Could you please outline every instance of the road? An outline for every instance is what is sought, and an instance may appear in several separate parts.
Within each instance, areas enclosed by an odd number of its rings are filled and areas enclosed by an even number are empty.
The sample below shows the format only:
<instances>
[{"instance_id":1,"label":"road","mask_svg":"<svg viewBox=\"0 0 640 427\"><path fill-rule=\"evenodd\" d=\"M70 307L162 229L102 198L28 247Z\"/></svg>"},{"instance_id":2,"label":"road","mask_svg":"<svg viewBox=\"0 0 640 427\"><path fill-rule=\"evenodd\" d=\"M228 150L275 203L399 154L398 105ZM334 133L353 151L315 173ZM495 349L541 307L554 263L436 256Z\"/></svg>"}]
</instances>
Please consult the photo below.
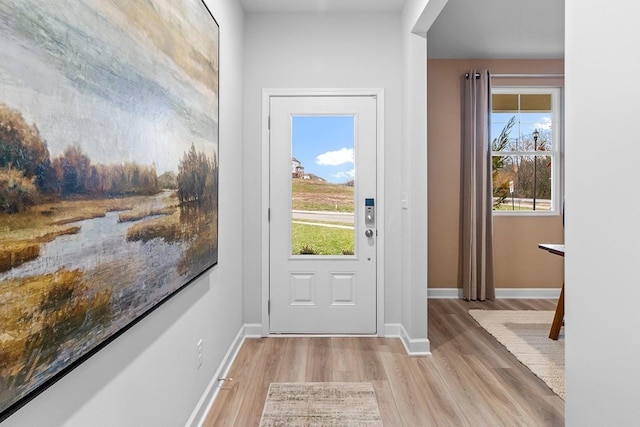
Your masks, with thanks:
<instances>
[{"instance_id":1,"label":"road","mask_svg":"<svg viewBox=\"0 0 640 427\"><path fill-rule=\"evenodd\" d=\"M533 199L529 198L513 198L513 206L512 203L512 198L508 197L503 201L502 206L506 209L501 209L501 211L507 210L511 210L512 206L517 210L533 210ZM551 211L551 200L547 199L536 199L536 210L545 211Z\"/></svg>"},{"instance_id":2,"label":"road","mask_svg":"<svg viewBox=\"0 0 640 427\"><path fill-rule=\"evenodd\" d=\"M351 212L334 212L318 211L314 211L292 210L292 220L303 220L321 222L337 222L352 225L354 224L354 214Z\"/></svg>"}]
</instances>

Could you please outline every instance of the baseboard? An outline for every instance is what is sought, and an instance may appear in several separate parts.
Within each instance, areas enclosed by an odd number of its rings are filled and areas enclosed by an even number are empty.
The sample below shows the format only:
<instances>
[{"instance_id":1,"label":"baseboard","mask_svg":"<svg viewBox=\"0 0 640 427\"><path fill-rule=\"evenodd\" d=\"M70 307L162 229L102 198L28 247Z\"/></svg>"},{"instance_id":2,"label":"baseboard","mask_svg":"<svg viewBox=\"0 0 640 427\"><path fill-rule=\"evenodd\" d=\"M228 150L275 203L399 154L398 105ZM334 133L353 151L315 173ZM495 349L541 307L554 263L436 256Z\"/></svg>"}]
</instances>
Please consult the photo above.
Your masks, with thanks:
<instances>
[{"instance_id":1,"label":"baseboard","mask_svg":"<svg viewBox=\"0 0 640 427\"><path fill-rule=\"evenodd\" d=\"M463 290L460 288L428 288L427 293L427 299L459 299L463 297Z\"/></svg>"},{"instance_id":2,"label":"baseboard","mask_svg":"<svg viewBox=\"0 0 640 427\"><path fill-rule=\"evenodd\" d=\"M495 288L496 299L555 299L559 298L561 288ZM428 299L458 299L463 298L463 290L459 288L429 288L427 294Z\"/></svg>"},{"instance_id":3,"label":"baseboard","mask_svg":"<svg viewBox=\"0 0 640 427\"><path fill-rule=\"evenodd\" d=\"M560 294L561 288L500 288L496 290L496 298L499 299L558 299Z\"/></svg>"},{"instance_id":4,"label":"baseboard","mask_svg":"<svg viewBox=\"0 0 640 427\"><path fill-rule=\"evenodd\" d=\"M218 379L226 377L247 335L246 328L247 325L243 325L228 349L222 361L194 410L186 423L186 427L202 426L209 411L212 406L219 391L223 383Z\"/></svg>"},{"instance_id":5,"label":"baseboard","mask_svg":"<svg viewBox=\"0 0 640 427\"><path fill-rule=\"evenodd\" d=\"M402 324L385 324L385 337L399 337L406 351L409 356L424 356L431 355L430 348L430 342L427 338L421 339L412 339Z\"/></svg>"}]
</instances>

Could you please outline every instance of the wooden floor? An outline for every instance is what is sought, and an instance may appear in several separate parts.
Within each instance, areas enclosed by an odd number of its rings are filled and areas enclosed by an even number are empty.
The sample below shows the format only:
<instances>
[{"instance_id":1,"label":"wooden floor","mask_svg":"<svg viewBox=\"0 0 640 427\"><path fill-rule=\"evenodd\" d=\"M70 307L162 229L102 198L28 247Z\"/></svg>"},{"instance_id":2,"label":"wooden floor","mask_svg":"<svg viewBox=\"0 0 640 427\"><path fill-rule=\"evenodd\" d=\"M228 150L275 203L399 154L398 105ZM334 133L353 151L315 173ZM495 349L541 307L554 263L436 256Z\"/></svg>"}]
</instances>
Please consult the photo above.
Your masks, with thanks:
<instances>
[{"instance_id":1,"label":"wooden floor","mask_svg":"<svg viewBox=\"0 0 640 427\"><path fill-rule=\"evenodd\" d=\"M374 385L384 425L388 427L403 426L564 426L564 401L556 395L471 318L467 312L470 308L555 310L555 300L503 300L482 303L457 300L430 300L428 304L428 330L432 355L425 357L408 357L400 339L335 337L327 338L276 338L246 339L229 373L233 380L222 387L203 426L258 426L269 384L273 382L370 382Z\"/></svg>"}]
</instances>

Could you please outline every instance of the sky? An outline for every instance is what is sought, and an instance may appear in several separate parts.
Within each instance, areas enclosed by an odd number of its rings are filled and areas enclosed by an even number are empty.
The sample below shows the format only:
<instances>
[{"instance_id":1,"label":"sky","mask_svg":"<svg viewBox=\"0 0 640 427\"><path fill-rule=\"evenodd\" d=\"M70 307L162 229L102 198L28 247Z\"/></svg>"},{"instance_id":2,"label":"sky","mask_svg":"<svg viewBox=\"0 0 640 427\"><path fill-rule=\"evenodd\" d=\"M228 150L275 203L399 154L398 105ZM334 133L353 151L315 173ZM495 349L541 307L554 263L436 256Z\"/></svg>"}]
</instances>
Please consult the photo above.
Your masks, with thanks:
<instances>
[{"instance_id":1,"label":"sky","mask_svg":"<svg viewBox=\"0 0 640 427\"><path fill-rule=\"evenodd\" d=\"M523 140L531 140L533 131L537 129L549 143L551 138L552 118L552 112L545 112L541 113L491 113L491 141L499 136L502 130L511 117L516 116L517 121L510 133L510 139L514 140L520 138Z\"/></svg>"},{"instance_id":2,"label":"sky","mask_svg":"<svg viewBox=\"0 0 640 427\"><path fill-rule=\"evenodd\" d=\"M294 116L292 120L292 156L300 161L306 173L314 174L332 183L344 183L354 178L355 171L354 140L354 116Z\"/></svg>"},{"instance_id":3,"label":"sky","mask_svg":"<svg viewBox=\"0 0 640 427\"><path fill-rule=\"evenodd\" d=\"M354 116L294 116L292 120L292 156L300 161L306 173L311 173L333 183L344 183L354 178L355 167L354 160ZM530 139L532 132L536 129L547 138L551 138L552 113L548 112L540 113L518 113L519 120L513 128L510 135L511 139ZM492 113L491 139L496 138L506 123L516 113Z\"/></svg>"}]
</instances>

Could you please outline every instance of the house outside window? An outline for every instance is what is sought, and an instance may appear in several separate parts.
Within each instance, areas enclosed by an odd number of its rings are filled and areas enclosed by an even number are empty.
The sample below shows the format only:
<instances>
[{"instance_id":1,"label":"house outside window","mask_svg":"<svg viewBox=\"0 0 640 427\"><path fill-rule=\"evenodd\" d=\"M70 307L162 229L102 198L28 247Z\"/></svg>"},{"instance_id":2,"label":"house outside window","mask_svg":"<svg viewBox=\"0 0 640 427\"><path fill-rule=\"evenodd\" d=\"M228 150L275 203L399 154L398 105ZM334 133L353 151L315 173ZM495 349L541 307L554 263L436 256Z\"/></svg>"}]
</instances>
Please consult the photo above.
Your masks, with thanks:
<instances>
[{"instance_id":1,"label":"house outside window","mask_svg":"<svg viewBox=\"0 0 640 427\"><path fill-rule=\"evenodd\" d=\"M560 88L526 87L497 88L493 87L492 92L492 105L490 119L492 154L493 208L494 214L541 215L559 213L561 206L562 141L561 100Z\"/></svg>"}]
</instances>

